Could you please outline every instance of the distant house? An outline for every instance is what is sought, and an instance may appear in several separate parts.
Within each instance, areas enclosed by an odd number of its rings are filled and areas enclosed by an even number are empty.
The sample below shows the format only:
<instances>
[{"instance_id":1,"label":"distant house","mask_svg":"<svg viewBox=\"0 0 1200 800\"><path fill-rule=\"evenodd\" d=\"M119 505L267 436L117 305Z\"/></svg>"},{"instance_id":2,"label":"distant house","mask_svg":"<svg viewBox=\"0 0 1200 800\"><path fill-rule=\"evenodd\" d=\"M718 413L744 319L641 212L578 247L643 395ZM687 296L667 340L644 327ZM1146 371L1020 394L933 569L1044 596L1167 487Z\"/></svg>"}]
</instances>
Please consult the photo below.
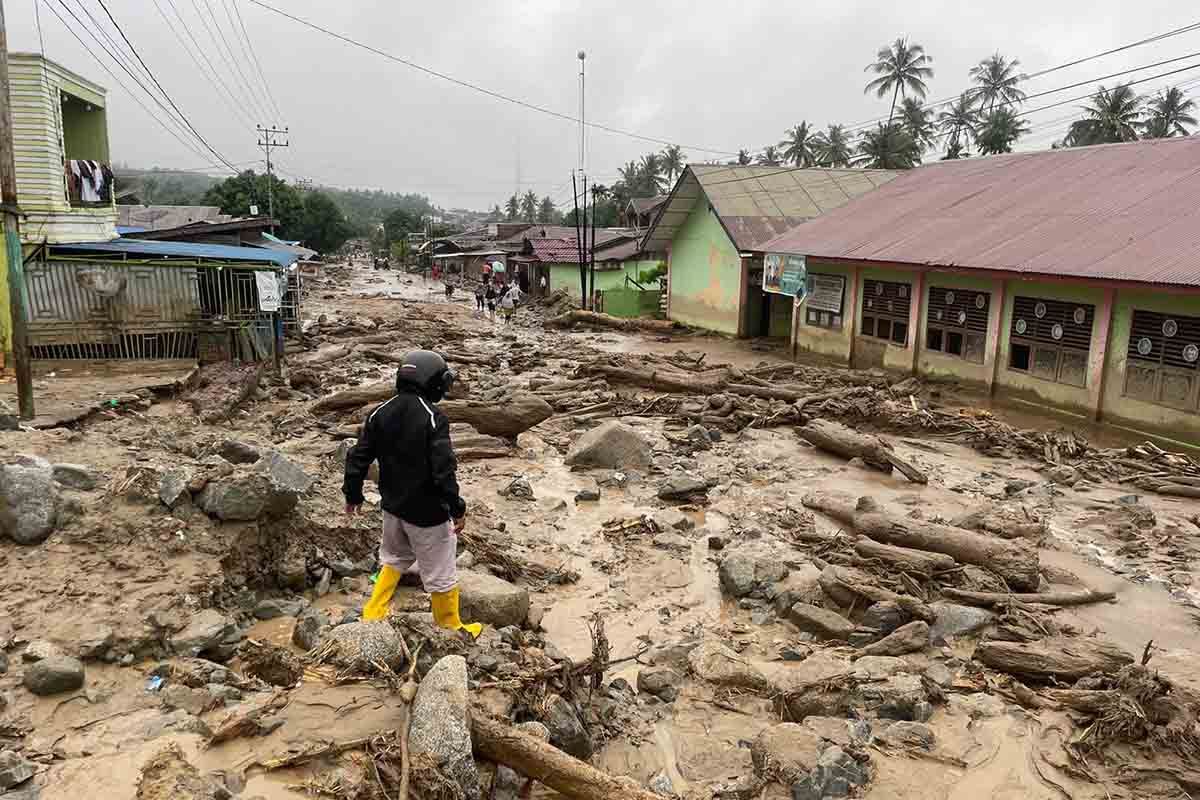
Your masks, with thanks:
<instances>
[{"instance_id":1,"label":"distant house","mask_svg":"<svg viewBox=\"0 0 1200 800\"><path fill-rule=\"evenodd\" d=\"M122 205L117 206L118 217L117 224L123 235L128 231L142 232L170 229L201 222L210 223L219 223L231 221L234 216L221 213L220 208L216 206L142 205Z\"/></svg>"},{"instance_id":2,"label":"distant house","mask_svg":"<svg viewBox=\"0 0 1200 800\"><path fill-rule=\"evenodd\" d=\"M514 264L527 269L531 285L538 288L542 276L546 278L548 292L566 290L575 303L583 305L583 280L580 267L580 256L576 238L572 236L557 238L526 238L520 255L513 258ZM623 229L596 229L596 239L594 284L590 268L586 273L590 290L601 293L626 288L637 280L641 271L655 267L658 261L643 258L637 238L633 232Z\"/></svg>"},{"instance_id":3,"label":"distant house","mask_svg":"<svg viewBox=\"0 0 1200 800\"><path fill-rule=\"evenodd\" d=\"M912 170L879 189L763 245L768 252L804 258L811 290L795 333L795 347L862 368L877 367L975 383L994 395L1044 404L1193 442L1200 441L1200 253L1195 246L1200 226L1200 137L1186 137L938 162Z\"/></svg>"},{"instance_id":4,"label":"distant house","mask_svg":"<svg viewBox=\"0 0 1200 800\"><path fill-rule=\"evenodd\" d=\"M620 213L620 223L622 227L632 228L642 231L646 230L652 223L655 215L669 197L665 195L647 198L643 197L631 198L624 208Z\"/></svg>"},{"instance_id":5,"label":"distant house","mask_svg":"<svg viewBox=\"0 0 1200 800\"><path fill-rule=\"evenodd\" d=\"M790 169L762 166L689 165L679 178L642 241L642 251L668 253L668 316L679 322L732 335L788 337L791 331L792 297L762 291L763 247L771 238L845 204L895 178L897 172L854 169Z\"/></svg>"}]
</instances>

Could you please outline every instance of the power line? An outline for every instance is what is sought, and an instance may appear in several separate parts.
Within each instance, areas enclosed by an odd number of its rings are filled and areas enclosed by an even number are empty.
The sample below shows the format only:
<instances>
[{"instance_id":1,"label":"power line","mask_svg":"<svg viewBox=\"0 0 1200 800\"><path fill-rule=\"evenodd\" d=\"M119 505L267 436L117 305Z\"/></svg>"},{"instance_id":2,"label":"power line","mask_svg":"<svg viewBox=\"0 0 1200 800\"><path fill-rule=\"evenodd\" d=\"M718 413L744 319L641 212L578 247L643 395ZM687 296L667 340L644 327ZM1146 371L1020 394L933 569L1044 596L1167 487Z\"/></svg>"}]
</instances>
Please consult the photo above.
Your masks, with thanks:
<instances>
[{"instance_id":1,"label":"power line","mask_svg":"<svg viewBox=\"0 0 1200 800\"><path fill-rule=\"evenodd\" d=\"M282 120L282 114L267 80L253 43L249 35L238 5L238 0L232 0L233 6L236 12L239 24L248 46L260 78L265 89L269 100L279 119Z\"/></svg>"},{"instance_id":2,"label":"power line","mask_svg":"<svg viewBox=\"0 0 1200 800\"><path fill-rule=\"evenodd\" d=\"M147 65L112 14L103 0L96 0L99 4L146 73L189 129L204 146L208 150L219 160L226 164L231 170L236 171L232 164L214 148L207 141L198 131L178 106Z\"/></svg>"},{"instance_id":3,"label":"power line","mask_svg":"<svg viewBox=\"0 0 1200 800\"><path fill-rule=\"evenodd\" d=\"M198 0L191 0L192 5L196 11L201 23L212 41L217 52L218 57L224 60L234 77L240 80L239 90L245 91L253 114L267 119L269 114L264 113L255 95L247 86L238 64L221 47L222 43L228 44L218 24L216 33L214 33L205 14L201 9ZM214 26L218 23L208 0L202 0L213 19Z\"/></svg>"},{"instance_id":4,"label":"power line","mask_svg":"<svg viewBox=\"0 0 1200 800\"><path fill-rule=\"evenodd\" d=\"M503 101L566 121L579 124L581 120L576 117L497 92L424 66L412 61L386 52L274 7L260 0L249 0L254 4L308 27L356 47L440 79ZM635 139L662 145L673 145L678 143L629 131L586 120L585 126ZM737 155L733 152L712 148L679 144L686 149L721 155Z\"/></svg>"},{"instance_id":5,"label":"power line","mask_svg":"<svg viewBox=\"0 0 1200 800\"><path fill-rule=\"evenodd\" d=\"M232 108L239 114L246 125L251 128L255 125L253 121L242 108L242 104L238 102L207 54L207 48L202 47L173 0L167 0L184 31L193 44L194 48L187 47L186 43L181 42L183 49L191 55L194 62L196 61L195 52L199 52L208 68L209 72L224 93L223 97L228 99ZM159 0L153 0L166 21L166 15L158 5ZM174 33L174 27L169 25Z\"/></svg>"},{"instance_id":6,"label":"power line","mask_svg":"<svg viewBox=\"0 0 1200 800\"><path fill-rule=\"evenodd\" d=\"M140 100L136 94L101 60L96 56L71 25L67 23L63 17L53 5L47 3L47 7L61 22L66 30L77 40L85 52L89 53L93 58L118 86L124 90L136 104L164 130L192 152L201 158L206 158L205 154L193 144L186 141L173 129L169 127ZM69 12L70 10L59 0L60 4Z\"/></svg>"},{"instance_id":7,"label":"power line","mask_svg":"<svg viewBox=\"0 0 1200 800\"><path fill-rule=\"evenodd\" d=\"M242 37L238 35L238 27L233 13L229 6L229 0L220 0L228 19L229 25L232 30L232 38L238 43L238 47L247 65L246 73L250 76L245 80L254 93L257 101L260 93L267 99L263 106L268 113L272 111L266 91L262 84L255 81L252 66L252 57L246 47L245 42ZM230 53L235 59L238 57L226 40ZM215 10L214 12L214 24L217 24ZM239 60L238 65L240 70L241 64ZM278 121L278 115L276 115L276 121Z\"/></svg>"}]
</instances>

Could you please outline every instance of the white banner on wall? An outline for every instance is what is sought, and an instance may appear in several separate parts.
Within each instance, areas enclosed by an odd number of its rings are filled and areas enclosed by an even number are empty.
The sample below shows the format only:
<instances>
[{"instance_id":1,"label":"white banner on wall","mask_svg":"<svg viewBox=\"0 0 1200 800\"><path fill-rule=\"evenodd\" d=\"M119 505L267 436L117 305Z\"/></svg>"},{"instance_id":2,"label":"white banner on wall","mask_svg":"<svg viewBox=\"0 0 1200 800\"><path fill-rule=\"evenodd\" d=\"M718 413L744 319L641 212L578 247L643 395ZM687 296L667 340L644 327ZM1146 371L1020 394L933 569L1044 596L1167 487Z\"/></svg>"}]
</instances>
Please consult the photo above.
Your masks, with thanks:
<instances>
[{"instance_id":1,"label":"white banner on wall","mask_svg":"<svg viewBox=\"0 0 1200 800\"><path fill-rule=\"evenodd\" d=\"M281 300L280 283L273 271L257 270L255 274L256 287L258 293L260 310L267 312L276 312L280 310Z\"/></svg>"}]
</instances>

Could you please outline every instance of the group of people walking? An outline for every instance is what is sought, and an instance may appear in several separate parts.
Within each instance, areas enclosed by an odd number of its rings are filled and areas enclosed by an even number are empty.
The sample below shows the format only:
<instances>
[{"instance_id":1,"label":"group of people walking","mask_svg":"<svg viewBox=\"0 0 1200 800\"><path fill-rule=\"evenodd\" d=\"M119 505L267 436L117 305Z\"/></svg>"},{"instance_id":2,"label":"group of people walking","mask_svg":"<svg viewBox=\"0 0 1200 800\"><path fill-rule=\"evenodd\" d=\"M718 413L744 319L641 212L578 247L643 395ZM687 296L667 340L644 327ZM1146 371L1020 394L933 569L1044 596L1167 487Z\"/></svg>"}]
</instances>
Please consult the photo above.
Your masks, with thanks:
<instances>
[{"instance_id":1,"label":"group of people walking","mask_svg":"<svg viewBox=\"0 0 1200 800\"><path fill-rule=\"evenodd\" d=\"M511 320L522 298L521 289L515 281L507 284L501 281L494 281L486 278L475 287L476 315L481 317L486 314L491 320L495 320L498 307L505 324L511 324Z\"/></svg>"}]
</instances>

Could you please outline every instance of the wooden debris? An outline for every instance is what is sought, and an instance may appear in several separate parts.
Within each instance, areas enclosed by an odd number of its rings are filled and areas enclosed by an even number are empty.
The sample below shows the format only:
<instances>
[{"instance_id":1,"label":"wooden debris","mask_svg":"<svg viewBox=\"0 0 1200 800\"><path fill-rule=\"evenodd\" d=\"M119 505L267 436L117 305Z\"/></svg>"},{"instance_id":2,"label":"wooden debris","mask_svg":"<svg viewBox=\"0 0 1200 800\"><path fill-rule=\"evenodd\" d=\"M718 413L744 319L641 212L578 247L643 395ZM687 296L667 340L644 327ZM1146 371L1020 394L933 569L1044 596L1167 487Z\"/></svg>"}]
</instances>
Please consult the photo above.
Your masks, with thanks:
<instances>
[{"instance_id":1,"label":"wooden debris","mask_svg":"<svg viewBox=\"0 0 1200 800\"><path fill-rule=\"evenodd\" d=\"M941 593L947 598L971 605L984 607L1003 606L1014 602L1028 604L1038 604L1051 606L1066 607L1111 601L1116 597L1115 593L1092 590L1077 592L1007 593L966 591L946 587Z\"/></svg>"},{"instance_id":2,"label":"wooden debris","mask_svg":"<svg viewBox=\"0 0 1200 800\"><path fill-rule=\"evenodd\" d=\"M975 650L975 659L999 671L1040 681L1060 680L1072 681L1096 672L1114 672L1134 662L1133 657L1116 645L1096 639L1052 637L1040 641L1020 643L1016 642L989 641L981 644Z\"/></svg>"},{"instance_id":3,"label":"wooden debris","mask_svg":"<svg viewBox=\"0 0 1200 800\"><path fill-rule=\"evenodd\" d=\"M799 436L820 449L848 459L860 458L870 467L888 473L895 467L912 482L925 484L929 481L926 475L912 464L894 453L890 446L877 437L861 434L837 422L821 419L814 419L796 431Z\"/></svg>"},{"instance_id":4,"label":"wooden debris","mask_svg":"<svg viewBox=\"0 0 1200 800\"><path fill-rule=\"evenodd\" d=\"M924 602L909 595L903 595L878 586L871 582L869 577L862 572L844 567L831 566L823 570L818 580L823 591L829 596L840 602L849 593L866 599L870 603L889 601L895 603L910 616L926 622L934 622L936 613Z\"/></svg>"},{"instance_id":5,"label":"wooden debris","mask_svg":"<svg viewBox=\"0 0 1200 800\"><path fill-rule=\"evenodd\" d=\"M939 553L935 553L878 543L868 538L859 538L854 545L855 552L864 559L873 559L885 562L901 571L924 577L930 576L936 573L954 569L958 565L953 557Z\"/></svg>"},{"instance_id":6,"label":"wooden debris","mask_svg":"<svg viewBox=\"0 0 1200 800\"><path fill-rule=\"evenodd\" d=\"M579 324L593 325L628 331L643 331L660 334L670 333L679 327L673 321L636 318L620 318L601 313L576 309L544 321L544 326L552 328L569 328Z\"/></svg>"},{"instance_id":7,"label":"wooden debris","mask_svg":"<svg viewBox=\"0 0 1200 800\"><path fill-rule=\"evenodd\" d=\"M1036 548L1024 542L1001 540L947 525L884 513L872 499L864 497L857 501L845 495L829 493L810 493L801 500L806 507L826 514L854 528L857 532L879 542L949 555L961 563L987 567L1003 578L1011 589L1035 590L1040 582L1038 554Z\"/></svg>"}]
</instances>

